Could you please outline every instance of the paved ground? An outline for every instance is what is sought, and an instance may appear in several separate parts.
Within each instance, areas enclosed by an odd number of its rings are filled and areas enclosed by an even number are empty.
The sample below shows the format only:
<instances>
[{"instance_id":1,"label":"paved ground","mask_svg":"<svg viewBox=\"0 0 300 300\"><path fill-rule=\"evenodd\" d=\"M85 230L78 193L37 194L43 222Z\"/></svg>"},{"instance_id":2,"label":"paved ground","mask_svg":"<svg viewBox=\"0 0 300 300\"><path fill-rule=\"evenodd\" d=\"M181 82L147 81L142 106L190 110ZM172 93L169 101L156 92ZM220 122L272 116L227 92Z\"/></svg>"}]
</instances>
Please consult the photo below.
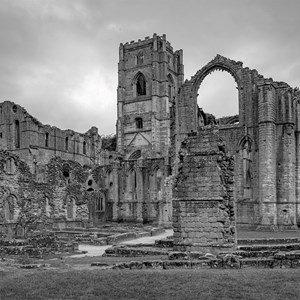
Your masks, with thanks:
<instances>
[{"instance_id":1,"label":"paved ground","mask_svg":"<svg viewBox=\"0 0 300 300\"><path fill-rule=\"evenodd\" d=\"M122 244L130 245L135 244L154 244L155 242L155 240L159 240L167 237L168 236L172 236L173 234L173 230L171 229L167 229L169 230L165 230L165 232L161 234L153 236L148 237L144 237L132 240L122 242Z\"/></svg>"},{"instance_id":2,"label":"paved ground","mask_svg":"<svg viewBox=\"0 0 300 300\"><path fill-rule=\"evenodd\" d=\"M141 243L150 244L154 244L156 239L157 240L162 239L167 237L173 235L173 231L174 230L171 229L167 230L163 233L158 235L148 237L144 237L132 240L122 242L122 244L130 245L137 244L143 244ZM95 256L100 256L104 254L106 249L112 246L110 245L101 246L85 245L79 245L79 250L82 251L86 251L89 253L83 254L79 254L71 256L74 257Z\"/></svg>"}]
</instances>

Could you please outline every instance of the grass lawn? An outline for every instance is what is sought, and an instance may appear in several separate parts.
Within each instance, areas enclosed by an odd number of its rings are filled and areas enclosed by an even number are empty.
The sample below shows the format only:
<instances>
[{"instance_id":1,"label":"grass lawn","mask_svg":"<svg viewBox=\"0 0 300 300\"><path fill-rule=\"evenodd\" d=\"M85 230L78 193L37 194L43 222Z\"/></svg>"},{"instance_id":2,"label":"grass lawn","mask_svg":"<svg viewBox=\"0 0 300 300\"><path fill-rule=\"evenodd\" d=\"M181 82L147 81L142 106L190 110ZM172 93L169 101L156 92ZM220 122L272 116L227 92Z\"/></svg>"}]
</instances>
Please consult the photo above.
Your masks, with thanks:
<instances>
[{"instance_id":1,"label":"grass lawn","mask_svg":"<svg viewBox=\"0 0 300 300\"><path fill-rule=\"evenodd\" d=\"M15 269L0 271L0 299L7 299L261 299L265 300L272 299L300 299L300 269L252 269L230 270L217 270L213 269L205 270L101 270L96 268L91 270L58 269L52 270L27 270Z\"/></svg>"}]
</instances>

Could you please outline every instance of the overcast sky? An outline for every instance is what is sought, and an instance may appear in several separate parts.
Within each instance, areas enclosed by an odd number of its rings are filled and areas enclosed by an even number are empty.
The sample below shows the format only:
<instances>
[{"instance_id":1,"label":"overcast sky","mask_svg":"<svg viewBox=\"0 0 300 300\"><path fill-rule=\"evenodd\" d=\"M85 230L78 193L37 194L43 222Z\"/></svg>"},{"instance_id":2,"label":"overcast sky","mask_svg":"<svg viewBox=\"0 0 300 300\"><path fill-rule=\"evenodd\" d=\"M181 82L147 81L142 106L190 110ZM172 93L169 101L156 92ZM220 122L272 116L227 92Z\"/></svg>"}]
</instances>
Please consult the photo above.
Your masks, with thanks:
<instances>
[{"instance_id":1,"label":"overcast sky","mask_svg":"<svg viewBox=\"0 0 300 300\"><path fill-rule=\"evenodd\" d=\"M175 50L184 49L185 78L189 78L218 54L242 62L251 69L257 69L260 74L278 81L285 81L293 87L300 85L300 0L292 0L146 0L0 0L0 93L1 101L10 100L26 108L28 112L45 124L49 124L64 129L71 129L84 133L92 126L98 127L100 134L114 133L116 120L118 46L121 42L142 39L146 36L152 37L154 32L160 35L165 34ZM218 117L237 113L237 94L233 78L225 72L216 71L204 79L199 91L199 104L205 111L212 112Z\"/></svg>"}]
</instances>

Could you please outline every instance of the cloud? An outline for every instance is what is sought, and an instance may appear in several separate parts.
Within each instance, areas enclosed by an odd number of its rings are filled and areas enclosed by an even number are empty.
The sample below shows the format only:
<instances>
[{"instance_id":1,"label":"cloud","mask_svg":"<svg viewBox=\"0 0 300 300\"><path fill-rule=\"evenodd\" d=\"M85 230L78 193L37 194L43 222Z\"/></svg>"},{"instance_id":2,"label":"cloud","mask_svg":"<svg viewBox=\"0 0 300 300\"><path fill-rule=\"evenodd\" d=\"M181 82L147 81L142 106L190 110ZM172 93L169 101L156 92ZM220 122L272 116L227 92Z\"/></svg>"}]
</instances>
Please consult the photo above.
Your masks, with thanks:
<instances>
[{"instance_id":1,"label":"cloud","mask_svg":"<svg viewBox=\"0 0 300 300\"><path fill-rule=\"evenodd\" d=\"M0 8L0 96L2 100L10 99L22 105L34 116L42 122L63 128L69 128L82 132L94 125L99 128L99 132L107 134L115 131L117 96L117 77L118 49L119 43L141 39L156 32L160 35L165 33L175 50L182 48L184 52L185 78L189 78L210 61L218 53L232 59L244 61L244 66L257 70L266 77L271 77L275 80L284 81L293 86L300 85L299 59L298 50L300 46L297 30L300 26L298 14L300 4L299 0L290 0L288 4L279 0L245 0L241 1L231 0L224 1L216 0L207 1L199 0L175 1L167 0L140 1L122 0L115 1L107 0L2 0ZM219 100L232 98L225 89L233 90L231 77L222 83L221 78L214 77L217 72L206 77L199 93L204 93L203 99L210 99L209 92L214 95L214 89L222 91L216 96ZM207 104L213 107L222 107L222 102L212 105L213 99ZM237 106L232 106L234 112ZM220 113L225 113L224 108Z\"/></svg>"}]
</instances>

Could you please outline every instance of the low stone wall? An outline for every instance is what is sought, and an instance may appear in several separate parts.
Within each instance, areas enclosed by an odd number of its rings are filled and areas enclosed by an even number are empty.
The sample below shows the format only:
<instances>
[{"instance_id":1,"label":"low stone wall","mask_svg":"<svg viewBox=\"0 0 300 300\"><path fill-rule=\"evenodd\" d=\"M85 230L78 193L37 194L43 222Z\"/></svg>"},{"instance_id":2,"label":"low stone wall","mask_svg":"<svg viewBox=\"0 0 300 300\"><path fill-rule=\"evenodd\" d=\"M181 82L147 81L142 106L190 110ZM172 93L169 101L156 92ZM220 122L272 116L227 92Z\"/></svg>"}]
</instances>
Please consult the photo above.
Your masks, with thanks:
<instances>
[{"instance_id":1,"label":"low stone wall","mask_svg":"<svg viewBox=\"0 0 300 300\"><path fill-rule=\"evenodd\" d=\"M27 255L33 257L39 257L44 255L53 254L59 252L73 252L78 251L78 243L74 242L67 242L59 241L55 234L44 235L21 240L19 239L13 240L15 239L9 240L0 240L0 256L13 255Z\"/></svg>"}]
</instances>

